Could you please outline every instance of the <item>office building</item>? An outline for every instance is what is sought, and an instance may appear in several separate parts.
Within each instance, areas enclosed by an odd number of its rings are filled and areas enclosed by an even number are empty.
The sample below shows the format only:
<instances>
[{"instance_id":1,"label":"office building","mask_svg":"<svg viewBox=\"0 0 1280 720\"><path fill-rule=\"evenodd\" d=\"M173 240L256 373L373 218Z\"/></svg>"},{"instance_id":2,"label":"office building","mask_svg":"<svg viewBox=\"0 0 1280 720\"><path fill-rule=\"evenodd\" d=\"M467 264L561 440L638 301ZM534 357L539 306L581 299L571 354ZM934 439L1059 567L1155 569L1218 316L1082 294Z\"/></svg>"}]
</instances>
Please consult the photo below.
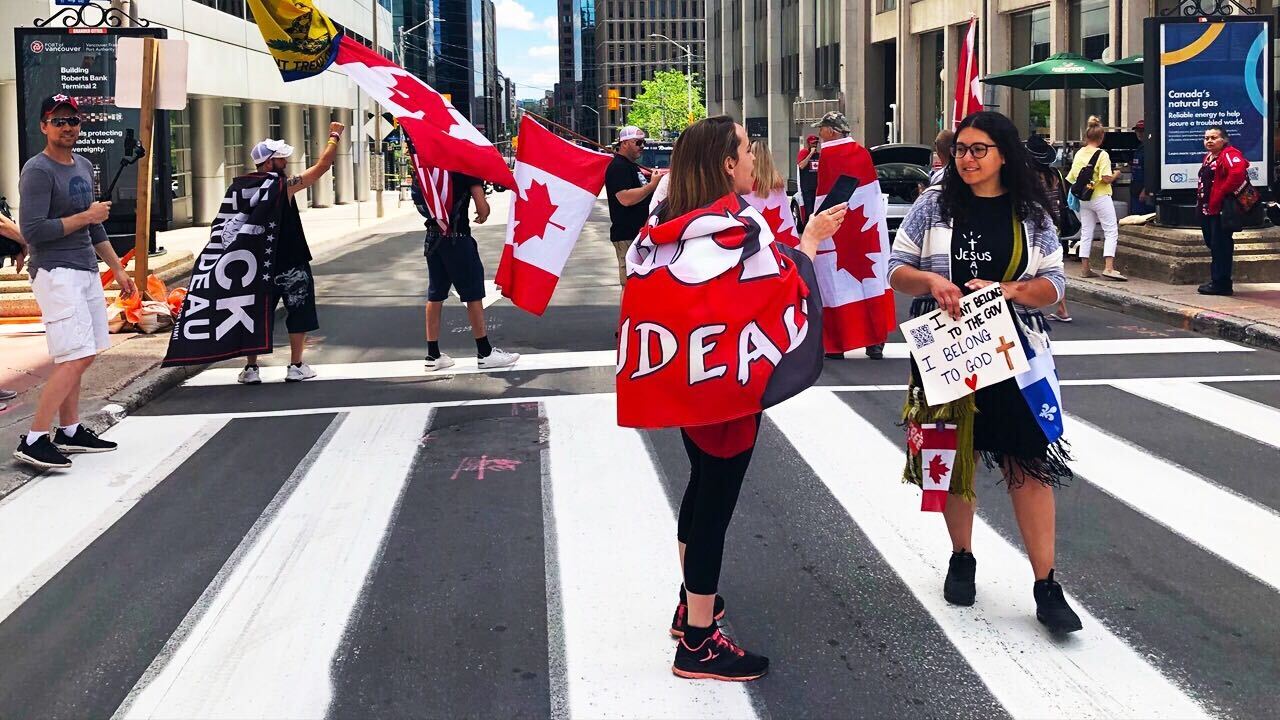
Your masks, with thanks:
<instances>
[{"instance_id":1,"label":"office building","mask_svg":"<svg viewBox=\"0 0 1280 720\"><path fill-rule=\"evenodd\" d=\"M624 124L631 102L642 90L642 82L653 77L658 70L686 70L686 53L672 43L678 43L693 53L691 68L700 87L705 85L706 73L704 35L708 8L720 4L711 0L595 0L595 20L596 100L591 105L601 110L602 134L606 141L612 140L618 127ZM604 100L607 88L617 88L624 99L619 110L608 110ZM653 37L656 33L665 36L671 41Z\"/></svg>"}]
</instances>

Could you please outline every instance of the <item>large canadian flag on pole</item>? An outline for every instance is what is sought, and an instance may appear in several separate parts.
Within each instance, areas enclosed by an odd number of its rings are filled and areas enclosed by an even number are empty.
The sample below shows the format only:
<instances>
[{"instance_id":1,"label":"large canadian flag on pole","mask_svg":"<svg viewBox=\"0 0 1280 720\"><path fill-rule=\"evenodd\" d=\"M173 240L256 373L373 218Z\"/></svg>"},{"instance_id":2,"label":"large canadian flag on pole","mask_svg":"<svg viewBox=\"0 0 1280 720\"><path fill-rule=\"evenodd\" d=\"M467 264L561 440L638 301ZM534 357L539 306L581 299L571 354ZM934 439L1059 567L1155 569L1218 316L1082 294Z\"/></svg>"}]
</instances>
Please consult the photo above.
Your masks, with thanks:
<instances>
[{"instance_id":1,"label":"large canadian flag on pole","mask_svg":"<svg viewBox=\"0 0 1280 720\"><path fill-rule=\"evenodd\" d=\"M563 139L525 115L521 122L513 188L517 196L512 204L505 245L495 279L503 294L517 306L536 315L544 314L563 269L603 185L605 172L613 155L587 149Z\"/></svg>"},{"instance_id":2,"label":"large canadian flag on pole","mask_svg":"<svg viewBox=\"0 0 1280 720\"><path fill-rule=\"evenodd\" d=\"M848 204L848 214L834 236L820 243L814 263L824 307L823 335L825 353L840 353L884 342L896 326L893 292L888 284L888 261L890 252L885 205L872 159L867 149L849 137L822 143L815 207L819 207L838 179L844 174L857 179L858 185Z\"/></svg>"},{"instance_id":3,"label":"large canadian flag on pole","mask_svg":"<svg viewBox=\"0 0 1280 720\"><path fill-rule=\"evenodd\" d=\"M500 153L456 108L438 92L404 69L348 37L342 36L335 63L377 102L393 114L412 141L424 164L432 168L461 173L508 187L515 185L513 177Z\"/></svg>"},{"instance_id":4,"label":"large canadian flag on pole","mask_svg":"<svg viewBox=\"0 0 1280 720\"><path fill-rule=\"evenodd\" d=\"M977 17L971 17L960 52L954 109L953 128L957 127L962 120L970 114L982 110L980 95L979 66L977 51Z\"/></svg>"}]
</instances>

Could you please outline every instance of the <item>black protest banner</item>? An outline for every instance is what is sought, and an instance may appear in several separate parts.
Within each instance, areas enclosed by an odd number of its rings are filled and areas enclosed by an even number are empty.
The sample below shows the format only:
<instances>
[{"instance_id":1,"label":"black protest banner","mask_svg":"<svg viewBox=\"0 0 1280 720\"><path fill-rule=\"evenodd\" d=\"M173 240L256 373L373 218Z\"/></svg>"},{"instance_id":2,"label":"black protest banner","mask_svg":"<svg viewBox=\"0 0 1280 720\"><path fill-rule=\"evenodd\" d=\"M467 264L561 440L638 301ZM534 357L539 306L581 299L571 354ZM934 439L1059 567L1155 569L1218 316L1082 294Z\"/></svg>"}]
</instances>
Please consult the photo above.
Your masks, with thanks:
<instances>
[{"instance_id":1,"label":"black protest banner","mask_svg":"<svg viewBox=\"0 0 1280 720\"><path fill-rule=\"evenodd\" d=\"M271 260L287 194L281 176L273 173L254 173L234 179L211 227L210 241L197 258L187 297L173 330L164 367L208 363L246 355L271 353L271 304L270 298Z\"/></svg>"}]
</instances>

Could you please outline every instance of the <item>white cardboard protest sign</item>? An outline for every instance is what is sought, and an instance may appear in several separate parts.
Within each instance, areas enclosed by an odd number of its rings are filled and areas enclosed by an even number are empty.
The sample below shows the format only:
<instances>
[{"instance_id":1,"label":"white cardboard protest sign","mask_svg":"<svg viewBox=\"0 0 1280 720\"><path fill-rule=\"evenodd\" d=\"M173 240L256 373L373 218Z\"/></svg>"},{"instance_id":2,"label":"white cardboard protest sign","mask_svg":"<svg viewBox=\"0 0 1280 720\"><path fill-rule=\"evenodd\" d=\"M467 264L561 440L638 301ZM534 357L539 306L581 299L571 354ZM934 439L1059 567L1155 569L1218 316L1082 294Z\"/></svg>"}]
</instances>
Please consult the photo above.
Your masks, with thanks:
<instances>
[{"instance_id":1,"label":"white cardboard protest sign","mask_svg":"<svg viewBox=\"0 0 1280 720\"><path fill-rule=\"evenodd\" d=\"M903 323L901 329L918 367L927 403L934 406L958 399L1027 371L1029 364L1017 334L1014 317L999 285L995 284L961 298L961 319L953 320L942 308Z\"/></svg>"},{"instance_id":2,"label":"white cardboard protest sign","mask_svg":"<svg viewBox=\"0 0 1280 720\"><path fill-rule=\"evenodd\" d=\"M187 104L188 55L189 49L187 40L156 40L159 44L160 60L156 66L155 104L157 110L182 110ZM143 51L144 37L120 37L117 43L116 65L115 106L122 108L140 108L142 95Z\"/></svg>"}]
</instances>

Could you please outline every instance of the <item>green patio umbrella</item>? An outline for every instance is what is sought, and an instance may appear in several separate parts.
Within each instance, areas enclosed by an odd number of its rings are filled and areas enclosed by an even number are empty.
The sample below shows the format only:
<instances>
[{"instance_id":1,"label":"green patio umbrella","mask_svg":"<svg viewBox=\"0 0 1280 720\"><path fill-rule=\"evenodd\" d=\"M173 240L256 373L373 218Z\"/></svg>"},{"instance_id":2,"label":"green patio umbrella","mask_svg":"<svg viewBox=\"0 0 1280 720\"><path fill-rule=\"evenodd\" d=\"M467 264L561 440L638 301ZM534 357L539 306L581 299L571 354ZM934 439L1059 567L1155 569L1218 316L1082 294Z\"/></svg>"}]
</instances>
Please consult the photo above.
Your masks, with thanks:
<instances>
[{"instance_id":1,"label":"green patio umbrella","mask_svg":"<svg viewBox=\"0 0 1280 720\"><path fill-rule=\"evenodd\" d=\"M1144 72L1144 60L1143 55L1139 54L1120 59L1106 64L1110 67L1124 71L1141 77Z\"/></svg>"},{"instance_id":2,"label":"green patio umbrella","mask_svg":"<svg viewBox=\"0 0 1280 720\"><path fill-rule=\"evenodd\" d=\"M991 74L981 79L982 83L1007 86L1023 90L1064 89L1103 89L1108 90L1143 83L1142 77L1072 53L1057 53L1043 61L1005 72Z\"/></svg>"}]
</instances>

